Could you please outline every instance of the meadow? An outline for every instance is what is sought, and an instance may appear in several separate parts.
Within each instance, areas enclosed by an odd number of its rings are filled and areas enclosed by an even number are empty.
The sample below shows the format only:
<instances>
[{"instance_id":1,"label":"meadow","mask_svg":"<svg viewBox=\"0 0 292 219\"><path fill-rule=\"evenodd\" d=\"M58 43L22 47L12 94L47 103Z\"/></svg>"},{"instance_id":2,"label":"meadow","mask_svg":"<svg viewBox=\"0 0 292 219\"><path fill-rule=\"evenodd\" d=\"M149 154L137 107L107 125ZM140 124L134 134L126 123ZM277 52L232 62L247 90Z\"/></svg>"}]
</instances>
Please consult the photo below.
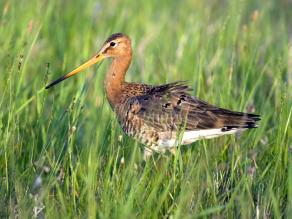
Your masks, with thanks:
<instances>
[{"instance_id":1,"label":"meadow","mask_svg":"<svg viewBox=\"0 0 292 219\"><path fill-rule=\"evenodd\" d=\"M23 218L222 218L289 218L292 214L292 129L291 121L292 105L292 3L288 0L226 0L222 1L182 0L139 1L129 0L48 1L30 0L0 0L0 208L0 217ZM93 67L49 90L44 89L46 84L78 66L97 52L110 33L123 32L131 37L134 55L126 80L156 85L179 80L186 80L193 89L192 94L215 105L235 110L260 114L262 118L258 128L235 135L200 141L187 146L180 146L177 154L155 155L151 160L143 161L143 145L124 135L106 99L103 88L103 79L109 61Z\"/></svg>"}]
</instances>

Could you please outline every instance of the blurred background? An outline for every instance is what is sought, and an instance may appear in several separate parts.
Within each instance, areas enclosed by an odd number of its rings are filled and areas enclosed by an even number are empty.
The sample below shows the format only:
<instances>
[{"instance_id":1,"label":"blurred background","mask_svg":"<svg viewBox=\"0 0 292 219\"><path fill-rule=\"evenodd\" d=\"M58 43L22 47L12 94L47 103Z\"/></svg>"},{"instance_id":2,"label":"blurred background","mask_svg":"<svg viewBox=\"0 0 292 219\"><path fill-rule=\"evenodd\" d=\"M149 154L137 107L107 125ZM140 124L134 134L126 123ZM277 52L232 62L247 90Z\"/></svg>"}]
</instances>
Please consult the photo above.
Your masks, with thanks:
<instances>
[{"instance_id":1,"label":"blurred background","mask_svg":"<svg viewBox=\"0 0 292 219\"><path fill-rule=\"evenodd\" d=\"M131 0L77 1L0 0L0 205L0 217L41 218L47 217L114 218L140 217L145 218L179 218L210 217L272 218L287 217L292 214L292 162L291 158L292 142L291 110L292 62L292 2L288 0L227 0L219 1L185 0L137 1ZM126 80L156 85L179 80L187 80L192 89L192 94L215 105L236 110L259 114L263 117L259 128L238 135L197 142L189 146L181 146L177 156L167 154L142 163L143 146L123 134L105 97L103 89L103 79L109 61L93 67L49 90L43 90L46 84L78 66L97 52L107 37L114 32L122 32L131 37L134 55Z\"/></svg>"}]
</instances>

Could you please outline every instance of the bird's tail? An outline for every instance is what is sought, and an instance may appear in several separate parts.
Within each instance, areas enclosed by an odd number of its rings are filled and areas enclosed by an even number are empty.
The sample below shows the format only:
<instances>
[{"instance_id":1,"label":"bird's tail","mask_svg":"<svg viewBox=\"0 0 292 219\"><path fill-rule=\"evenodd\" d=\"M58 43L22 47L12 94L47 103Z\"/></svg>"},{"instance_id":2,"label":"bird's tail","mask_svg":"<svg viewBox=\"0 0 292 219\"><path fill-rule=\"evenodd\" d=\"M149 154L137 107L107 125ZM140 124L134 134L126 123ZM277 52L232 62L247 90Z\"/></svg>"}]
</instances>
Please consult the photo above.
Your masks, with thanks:
<instances>
[{"instance_id":1,"label":"bird's tail","mask_svg":"<svg viewBox=\"0 0 292 219\"><path fill-rule=\"evenodd\" d=\"M259 115L246 113L229 111L230 110L222 110L221 108L221 113L219 113L218 118L219 120L222 124L222 131L228 131L234 129L244 129L257 128L258 126L257 122L261 119Z\"/></svg>"}]
</instances>

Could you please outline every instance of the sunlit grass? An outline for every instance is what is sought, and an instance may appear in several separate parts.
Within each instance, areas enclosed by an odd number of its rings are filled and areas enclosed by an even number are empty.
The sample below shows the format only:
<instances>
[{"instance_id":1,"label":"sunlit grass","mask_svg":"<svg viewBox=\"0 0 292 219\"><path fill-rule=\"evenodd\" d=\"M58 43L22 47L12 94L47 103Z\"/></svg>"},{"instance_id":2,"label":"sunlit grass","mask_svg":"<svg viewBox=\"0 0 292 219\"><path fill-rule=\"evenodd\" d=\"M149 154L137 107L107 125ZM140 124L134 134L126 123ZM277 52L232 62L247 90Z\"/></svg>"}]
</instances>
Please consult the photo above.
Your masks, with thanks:
<instances>
[{"instance_id":1,"label":"sunlit grass","mask_svg":"<svg viewBox=\"0 0 292 219\"><path fill-rule=\"evenodd\" d=\"M198 1L132 1L67 1L27 1L5 0L0 2L0 147L0 217L16 217L25 218L45 216L49 218L131 218L135 217L148 218L182 218L207 217L276 218L292 214L291 108L292 72L291 22L291 3L287 1ZM177 80L187 80L194 90L192 94L213 104L232 109L257 113L262 116L259 128L238 135L203 141L187 146L180 147L176 156L169 155L157 156L144 163L142 156L143 146L123 134L108 104L103 91L103 80L108 61L60 84L51 90L44 90L44 86L50 81L70 71L96 53L107 36L114 32L124 32L132 38L134 58L126 80L154 84L160 84Z\"/></svg>"}]
</instances>

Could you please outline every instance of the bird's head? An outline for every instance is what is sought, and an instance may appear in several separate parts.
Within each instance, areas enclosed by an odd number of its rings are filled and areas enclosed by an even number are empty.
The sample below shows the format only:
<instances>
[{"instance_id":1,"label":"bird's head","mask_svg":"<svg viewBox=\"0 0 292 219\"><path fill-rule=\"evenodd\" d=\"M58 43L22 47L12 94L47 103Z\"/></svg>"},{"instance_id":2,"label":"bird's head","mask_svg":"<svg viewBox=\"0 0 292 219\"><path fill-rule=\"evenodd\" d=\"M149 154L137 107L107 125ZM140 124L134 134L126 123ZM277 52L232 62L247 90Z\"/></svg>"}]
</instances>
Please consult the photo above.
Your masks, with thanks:
<instances>
[{"instance_id":1,"label":"bird's head","mask_svg":"<svg viewBox=\"0 0 292 219\"><path fill-rule=\"evenodd\" d=\"M46 87L46 89L50 88L55 85L64 80L70 77L99 62L105 59L106 58L117 58L126 56L130 56L132 55L131 42L130 38L127 36L121 33L115 33L110 36L104 43L99 52L86 62L69 73L54 81Z\"/></svg>"},{"instance_id":2,"label":"bird's head","mask_svg":"<svg viewBox=\"0 0 292 219\"><path fill-rule=\"evenodd\" d=\"M97 56L100 55L104 57L104 58L111 57L115 57L126 56L131 55L132 51L131 46L131 41L129 37L121 33L116 33L114 34L113 34L107 39L98 53Z\"/></svg>"}]
</instances>

